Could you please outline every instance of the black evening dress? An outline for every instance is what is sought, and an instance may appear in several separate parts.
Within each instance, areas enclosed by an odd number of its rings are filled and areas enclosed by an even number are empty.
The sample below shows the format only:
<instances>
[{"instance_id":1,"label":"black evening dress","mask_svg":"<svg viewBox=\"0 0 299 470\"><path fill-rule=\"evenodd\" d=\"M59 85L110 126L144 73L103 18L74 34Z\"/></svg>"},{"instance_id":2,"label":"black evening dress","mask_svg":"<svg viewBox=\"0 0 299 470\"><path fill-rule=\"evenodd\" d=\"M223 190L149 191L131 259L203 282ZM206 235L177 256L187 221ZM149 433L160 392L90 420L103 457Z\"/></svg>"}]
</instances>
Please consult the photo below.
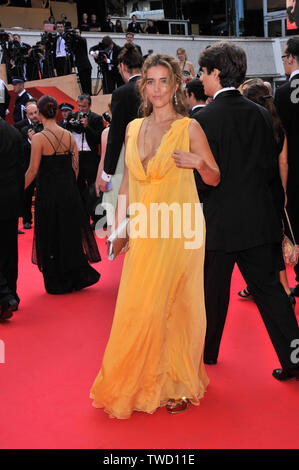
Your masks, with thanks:
<instances>
[{"instance_id":1,"label":"black evening dress","mask_svg":"<svg viewBox=\"0 0 299 470\"><path fill-rule=\"evenodd\" d=\"M84 208L77 185L75 174L72 163L72 154L69 147L64 153L56 153L62 144L59 142L54 145L53 140L46 131L42 131L43 134L52 145L54 152L50 155L42 155L36 182L35 216L34 237L32 257L32 262L37 265L43 275L46 292L53 294L64 294L90 286L98 282L100 275L89 263L95 263L101 260L96 241L89 222L89 218ZM58 142L57 137L53 135Z\"/></svg>"}]
</instances>

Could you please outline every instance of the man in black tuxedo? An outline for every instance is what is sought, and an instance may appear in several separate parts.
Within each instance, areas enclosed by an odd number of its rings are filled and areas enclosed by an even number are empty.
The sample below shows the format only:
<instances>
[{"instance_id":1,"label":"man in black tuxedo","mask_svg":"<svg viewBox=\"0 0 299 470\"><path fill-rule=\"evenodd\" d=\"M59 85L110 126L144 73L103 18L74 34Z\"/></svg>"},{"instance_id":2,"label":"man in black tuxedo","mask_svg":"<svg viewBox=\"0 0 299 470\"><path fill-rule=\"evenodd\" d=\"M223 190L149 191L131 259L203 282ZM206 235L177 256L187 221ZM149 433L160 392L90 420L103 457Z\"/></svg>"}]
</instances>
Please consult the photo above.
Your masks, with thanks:
<instances>
[{"instance_id":1,"label":"man in black tuxedo","mask_svg":"<svg viewBox=\"0 0 299 470\"><path fill-rule=\"evenodd\" d=\"M206 106L206 102L208 98L205 94L204 89L202 82L198 79L193 79L186 84L186 98L187 104L189 111L189 116L196 119L196 115L202 108Z\"/></svg>"},{"instance_id":2,"label":"man in black tuxedo","mask_svg":"<svg viewBox=\"0 0 299 470\"><path fill-rule=\"evenodd\" d=\"M69 55L64 37L63 38L65 29L64 24L60 21L56 23L56 30L58 34L53 43L53 48L52 52L53 54L55 67L57 76L63 76L71 73L71 64Z\"/></svg>"},{"instance_id":3,"label":"man in black tuxedo","mask_svg":"<svg viewBox=\"0 0 299 470\"><path fill-rule=\"evenodd\" d=\"M140 78L143 59L136 47L131 44L126 44L119 57L119 68L125 84L115 90L112 94L111 109L112 119L109 131L105 156L103 173L97 175L96 186L97 193L98 191L108 192L107 185L111 180L111 176L115 174L116 169L122 147L124 143L126 128L129 122L138 117L138 112L140 104L140 98L137 81Z\"/></svg>"},{"instance_id":4,"label":"man in black tuxedo","mask_svg":"<svg viewBox=\"0 0 299 470\"><path fill-rule=\"evenodd\" d=\"M18 261L18 243L17 239L18 229L18 219L22 206L22 200L24 188L24 172L23 149L22 139L20 133L0 117L0 322L11 317L13 311L17 310L19 301L17 293Z\"/></svg>"},{"instance_id":5,"label":"man in black tuxedo","mask_svg":"<svg viewBox=\"0 0 299 470\"><path fill-rule=\"evenodd\" d=\"M273 371L273 376L279 380L287 380L299 376L299 368L292 355L294 346L293 341L299 338L299 330L296 318L288 297L280 282L278 265L281 252L281 225L273 204L269 184L276 172L275 143L272 124L269 114L264 108L242 97L237 89L244 80L246 72L247 64L245 52L239 47L229 43L216 43L200 54L199 64L203 71L202 80L206 95L213 97L213 101L198 113L197 119L205 132L221 173L221 183L216 187L205 187L197 174L197 183L206 221L205 293L207 320L207 327L204 359L207 364L216 364L229 303L231 275L236 262L254 297L282 367Z\"/></svg>"},{"instance_id":6,"label":"man in black tuxedo","mask_svg":"<svg viewBox=\"0 0 299 470\"><path fill-rule=\"evenodd\" d=\"M285 72L289 79L285 84L278 88L275 94L275 101L276 107L286 133L288 145L288 165L289 169L288 173L287 192L287 210L294 235L296 243L299 244L299 147L298 140L299 118L299 37L293 37L288 40L282 56ZM296 296L299 297L299 263L294 268L296 275L297 284L293 291Z\"/></svg>"},{"instance_id":7,"label":"man in black tuxedo","mask_svg":"<svg viewBox=\"0 0 299 470\"><path fill-rule=\"evenodd\" d=\"M82 91L83 94L87 94L91 95L91 75L92 67L88 57L87 42L85 38L81 37L81 32L79 28L75 29L76 35L76 40L74 43L74 49L73 49L75 61L75 66L77 67Z\"/></svg>"},{"instance_id":8,"label":"man in black tuxedo","mask_svg":"<svg viewBox=\"0 0 299 470\"><path fill-rule=\"evenodd\" d=\"M16 78L12 80L12 83L14 88L14 92L17 94L14 107L13 116L14 122L15 124L25 119L26 115L26 103L33 98L26 90L24 87L24 80L20 78Z\"/></svg>"},{"instance_id":9,"label":"man in black tuxedo","mask_svg":"<svg viewBox=\"0 0 299 470\"><path fill-rule=\"evenodd\" d=\"M135 33L133 34L139 33L143 33L143 31L141 25L137 21L136 15L132 15L132 21L128 24L127 31L128 32Z\"/></svg>"},{"instance_id":10,"label":"man in black tuxedo","mask_svg":"<svg viewBox=\"0 0 299 470\"><path fill-rule=\"evenodd\" d=\"M82 132L79 133L74 130L72 133L76 141L79 153L79 164L78 185L81 196L87 208L88 205L88 191L96 179L100 157L99 153L101 140L101 135L104 128L103 120L101 116L91 111L91 96L83 94L78 97L77 103L78 105L78 113L73 113L73 119L77 119L81 121L82 127ZM96 222L100 218L94 214L90 217L93 219L93 226ZM83 112L83 116L79 114Z\"/></svg>"},{"instance_id":11,"label":"man in black tuxedo","mask_svg":"<svg viewBox=\"0 0 299 470\"><path fill-rule=\"evenodd\" d=\"M90 48L90 52L101 69L102 75L103 75L102 80L103 94L111 94L115 88L120 87L124 83L120 74L118 70L118 57L122 48L113 42L110 36L105 36L99 44Z\"/></svg>"}]
</instances>

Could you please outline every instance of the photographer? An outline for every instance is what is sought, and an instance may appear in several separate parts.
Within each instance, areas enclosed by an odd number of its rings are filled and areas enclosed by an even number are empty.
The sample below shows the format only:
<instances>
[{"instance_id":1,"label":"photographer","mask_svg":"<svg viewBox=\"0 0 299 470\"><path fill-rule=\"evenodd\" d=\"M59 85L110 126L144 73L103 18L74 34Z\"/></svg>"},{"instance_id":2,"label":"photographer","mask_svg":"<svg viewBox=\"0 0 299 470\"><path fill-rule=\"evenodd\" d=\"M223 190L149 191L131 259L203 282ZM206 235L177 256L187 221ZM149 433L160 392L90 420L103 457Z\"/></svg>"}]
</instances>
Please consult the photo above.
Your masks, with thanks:
<instances>
[{"instance_id":1,"label":"photographer","mask_svg":"<svg viewBox=\"0 0 299 470\"><path fill-rule=\"evenodd\" d=\"M91 111L91 95L83 94L78 97L77 103L78 105L78 113L70 113L68 116L68 123L66 128L71 131L76 141L79 153L79 164L78 185L81 196L87 209L88 199L88 190L95 181L100 158L99 153L99 148L101 141L101 134L105 127L101 116ZM93 227L100 217L92 213Z\"/></svg>"},{"instance_id":2,"label":"photographer","mask_svg":"<svg viewBox=\"0 0 299 470\"><path fill-rule=\"evenodd\" d=\"M90 48L90 53L94 58L96 62L101 69L102 74L103 78L102 80L103 94L111 94L114 89L124 84L121 76L118 70L118 58L121 48L113 42L110 36L105 36L99 44Z\"/></svg>"},{"instance_id":3,"label":"photographer","mask_svg":"<svg viewBox=\"0 0 299 470\"><path fill-rule=\"evenodd\" d=\"M21 133L23 138L23 142L25 162L25 171L29 167L31 151L31 142L33 135L43 130L43 126L39 121L37 104L31 101L26 103L26 116L29 124L21 128ZM23 229L32 229L32 202L35 186L35 181L33 181L26 189L24 193L23 221Z\"/></svg>"},{"instance_id":4,"label":"photographer","mask_svg":"<svg viewBox=\"0 0 299 470\"><path fill-rule=\"evenodd\" d=\"M10 72L11 76L17 77L22 79L27 80L27 63L29 56L29 51L31 47L29 44L23 43L19 34L13 34L13 41L10 41L8 51L10 66Z\"/></svg>"},{"instance_id":5,"label":"photographer","mask_svg":"<svg viewBox=\"0 0 299 470\"><path fill-rule=\"evenodd\" d=\"M57 76L61 76L66 75L71 73L71 68L70 57L65 38L65 30L63 22L57 22L56 25L57 36L54 38L53 45L53 49L54 63L56 71Z\"/></svg>"},{"instance_id":6,"label":"photographer","mask_svg":"<svg viewBox=\"0 0 299 470\"><path fill-rule=\"evenodd\" d=\"M75 66L77 67L79 77L81 85L82 93L91 95L91 75L92 67L88 57L87 42L85 38L81 37L81 32L79 28L74 29L74 35L71 45L72 52L74 53L75 62Z\"/></svg>"}]
</instances>

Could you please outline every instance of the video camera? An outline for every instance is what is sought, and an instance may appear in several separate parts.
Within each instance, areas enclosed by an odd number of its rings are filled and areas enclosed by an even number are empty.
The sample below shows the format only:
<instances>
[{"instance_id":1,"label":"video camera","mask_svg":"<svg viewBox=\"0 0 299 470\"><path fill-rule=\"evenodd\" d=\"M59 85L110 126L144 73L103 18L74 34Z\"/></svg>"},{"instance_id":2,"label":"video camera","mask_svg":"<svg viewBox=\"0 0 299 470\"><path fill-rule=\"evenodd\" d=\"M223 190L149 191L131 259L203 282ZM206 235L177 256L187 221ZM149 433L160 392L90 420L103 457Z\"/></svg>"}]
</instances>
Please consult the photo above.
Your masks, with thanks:
<instances>
[{"instance_id":1,"label":"video camera","mask_svg":"<svg viewBox=\"0 0 299 470\"><path fill-rule=\"evenodd\" d=\"M41 44L45 45L47 50L49 51L53 49L54 48L55 40L57 36L57 34L58 33L54 32L47 31L41 34Z\"/></svg>"},{"instance_id":2,"label":"video camera","mask_svg":"<svg viewBox=\"0 0 299 470\"><path fill-rule=\"evenodd\" d=\"M66 129L70 131L70 132L74 132L78 134L82 134L84 131L84 127L82 123L81 124L81 119L87 117L87 113L83 112L78 112L76 113L69 113L67 117ZM74 120L71 122L69 121Z\"/></svg>"},{"instance_id":3,"label":"video camera","mask_svg":"<svg viewBox=\"0 0 299 470\"><path fill-rule=\"evenodd\" d=\"M0 30L0 43L3 44L4 44L9 41L9 34L3 30Z\"/></svg>"},{"instance_id":4,"label":"video camera","mask_svg":"<svg viewBox=\"0 0 299 470\"><path fill-rule=\"evenodd\" d=\"M107 49L106 49L104 44L103 43L99 43L98 45L98 49L96 50L92 50L91 49L90 54L94 56L95 54L99 57L96 58L94 57L95 62L100 65L101 65L106 62L105 61L105 60L108 56L108 54Z\"/></svg>"}]
</instances>

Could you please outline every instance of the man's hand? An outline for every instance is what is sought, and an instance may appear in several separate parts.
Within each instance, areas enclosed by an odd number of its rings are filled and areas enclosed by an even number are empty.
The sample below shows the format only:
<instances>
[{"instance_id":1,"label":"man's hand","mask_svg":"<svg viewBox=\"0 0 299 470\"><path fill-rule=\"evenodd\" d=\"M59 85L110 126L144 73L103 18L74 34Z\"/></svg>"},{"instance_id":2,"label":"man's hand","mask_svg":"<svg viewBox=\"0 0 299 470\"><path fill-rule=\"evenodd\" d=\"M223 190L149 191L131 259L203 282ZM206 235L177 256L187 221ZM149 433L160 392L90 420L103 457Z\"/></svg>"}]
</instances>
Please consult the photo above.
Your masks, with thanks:
<instances>
[{"instance_id":1,"label":"man's hand","mask_svg":"<svg viewBox=\"0 0 299 470\"><path fill-rule=\"evenodd\" d=\"M100 176L96 181L95 184L95 188L97 196L99 196L99 193L102 192L108 192L112 189L107 189L107 186L108 182L103 180Z\"/></svg>"},{"instance_id":2,"label":"man's hand","mask_svg":"<svg viewBox=\"0 0 299 470\"><path fill-rule=\"evenodd\" d=\"M29 140L31 141L33 136L35 133L36 132L32 129L28 129L28 132L27 132Z\"/></svg>"},{"instance_id":3,"label":"man's hand","mask_svg":"<svg viewBox=\"0 0 299 470\"><path fill-rule=\"evenodd\" d=\"M82 117L80 120L80 121L82 124L84 128L86 128L88 124L88 117L86 116L87 117Z\"/></svg>"}]
</instances>

